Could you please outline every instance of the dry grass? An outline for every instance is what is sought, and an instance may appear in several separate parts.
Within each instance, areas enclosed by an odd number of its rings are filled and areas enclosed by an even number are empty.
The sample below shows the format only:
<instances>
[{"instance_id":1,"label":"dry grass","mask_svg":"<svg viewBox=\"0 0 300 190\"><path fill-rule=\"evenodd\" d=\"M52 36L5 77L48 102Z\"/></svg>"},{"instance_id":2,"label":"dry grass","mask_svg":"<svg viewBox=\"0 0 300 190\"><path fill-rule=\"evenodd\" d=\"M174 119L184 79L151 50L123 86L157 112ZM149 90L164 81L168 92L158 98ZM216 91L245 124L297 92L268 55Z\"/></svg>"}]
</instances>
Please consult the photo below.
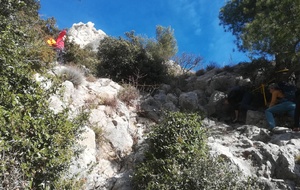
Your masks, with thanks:
<instances>
[{"instance_id":1,"label":"dry grass","mask_svg":"<svg viewBox=\"0 0 300 190\"><path fill-rule=\"evenodd\" d=\"M83 73L78 67L70 66L62 70L62 72L60 74L60 78L65 81L67 80L73 83L74 86L77 87L82 84L84 78L84 74Z\"/></svg>"},{"instance_id":2,"label":"dry grass","mask_svg":"<svg viewBox=\"0 0 300 190\"><path fill-rule=\"evenodd\" d=\"M123 89L119 91L118 96L118 98L128 106L133 106L135 102L139 97L140 95L139 90L135 87L129 84L125 84L124 86L123 84Z\"/></svg>"},{"instance_id":3,"label":"dry grass","mask_svg":"<svg viewBox=\"0 0 300 190\"><path fill-rule=\"evenodd\" d=\"M299 165L300 165L300 155L297 155L295 158L295 163Z\"/></svg>"},{"instance_id":4,"label":"dry grass","mask_svg":"<svg viewBox=\"0 0 300 190\"><path fill-rule=\"evenodd\" d=\"M114 109L116 109L118 104L118 99L115 97L106 97L108 98L103 98L102 100L102 104L110 107Z\"/></svg>"},{"instance_id":5,"label":"dry grass","mask_svg":"<svg viewBox=\"0 0 300 190\"><path fill-rule=\"evenodd\" d=\"M94 82L98 79L92 75L88 75L86 78L87 81L90 82Z\"/></svg>"}]
</instances>

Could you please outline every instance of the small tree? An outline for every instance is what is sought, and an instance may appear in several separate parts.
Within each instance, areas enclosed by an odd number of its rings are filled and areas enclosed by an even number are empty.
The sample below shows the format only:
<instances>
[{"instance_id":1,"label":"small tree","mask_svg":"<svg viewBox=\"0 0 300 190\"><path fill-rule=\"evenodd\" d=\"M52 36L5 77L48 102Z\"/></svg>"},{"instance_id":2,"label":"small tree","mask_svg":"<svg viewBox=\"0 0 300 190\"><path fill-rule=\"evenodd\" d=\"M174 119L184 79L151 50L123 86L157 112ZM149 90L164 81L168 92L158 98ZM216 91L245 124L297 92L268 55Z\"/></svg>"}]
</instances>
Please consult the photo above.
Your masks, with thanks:
<instances>
[{"instance_id":1,"label":"small tree","mask_svg":"<svg viewBox=\"0 0 300 190\"><path fill-rule=\"evenodd\" d=\"M267 0L269 1L261 0L230 0L221 8L219 16L221 23L224 27L226 29L236 36L236 42L240 50L247 51L256 55L270 57L270 56L275 57L277 65L290 66L291 63L298 64L300 55L299 49L300 39L299 33L300 27L299 25L300 11L299 1L287 0L278 1L276 0Z\"/></svg>"},{"instance_id":2,"label":"small tree","mask_svg":"<svg viewBox=\"0 0 300 190\"><path fill-rule=\"evenodd\" d=\"M176 39L174 37L174 31L169 27L166 28L162 26L157 26L156 29L156 41L151 42L151 39L146 45L146 49L148 49L154 56L159 57L164 61L166 61L168 60L177 53L178 50L177 45Z\"/></svg>"},{"instance_id":3,"label":"small tree","mask_svg":"<svg viewBox=\"0 0 300 190\"><path fill-rule=\"evenodd\" d=\"M203 60L203 58L199 56L193 54L183 53L182 52L181 56L176 56L174 59L175 63L177 63L180 67L182 71L183 74L187 74L188 73L192 70L198 67L199 67Z\"/></svg>"}]
</instances>

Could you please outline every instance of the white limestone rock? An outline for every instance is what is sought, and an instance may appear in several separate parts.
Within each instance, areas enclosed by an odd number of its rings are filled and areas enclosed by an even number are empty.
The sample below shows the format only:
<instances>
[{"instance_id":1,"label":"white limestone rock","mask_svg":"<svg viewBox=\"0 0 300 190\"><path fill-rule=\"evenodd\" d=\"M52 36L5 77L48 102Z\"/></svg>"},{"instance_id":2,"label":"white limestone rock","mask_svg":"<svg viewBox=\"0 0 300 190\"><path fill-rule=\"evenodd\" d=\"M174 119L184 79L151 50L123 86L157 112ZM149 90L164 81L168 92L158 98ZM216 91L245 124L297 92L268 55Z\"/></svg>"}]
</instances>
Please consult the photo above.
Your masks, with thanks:
<instances>
[{"instance_id":1,"label":"white limestone rock","mask_svg":"<svg viewBox=\"0 0 300 190\"><path fill-rule=\"evenodd\" d=\"M94 27L94 23L90 22L88 22L85 24L81 22L80 22L76 24L73 24L71 28L69 29L67 34L70 40L71 40L80 45L81 48L88 46L89 46L93 49L91 50L97 51L97 49L101 40L106 36L108 36L102 30L98 30Z\"/></svg>"}]
</instances>

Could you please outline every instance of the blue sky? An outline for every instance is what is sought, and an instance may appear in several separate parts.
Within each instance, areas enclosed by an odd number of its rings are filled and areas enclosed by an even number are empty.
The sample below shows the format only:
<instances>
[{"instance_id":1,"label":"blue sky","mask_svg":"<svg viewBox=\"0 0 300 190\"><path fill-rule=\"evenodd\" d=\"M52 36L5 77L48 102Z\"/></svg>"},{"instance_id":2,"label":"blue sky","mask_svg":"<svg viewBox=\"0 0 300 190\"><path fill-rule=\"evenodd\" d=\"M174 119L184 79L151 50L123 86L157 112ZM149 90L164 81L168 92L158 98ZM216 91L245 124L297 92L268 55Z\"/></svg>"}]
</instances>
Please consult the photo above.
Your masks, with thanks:
<instances>
[{"instance_id":1,"label":"blue sky","mask_svg":"<svg viewBox=\"0 0 300 190\"><path fill-rule=\"evenodd\" d=\"M234 38L230 32L224 32L223 26L219 26L219 21L218 16L220 8L225 4L226 0L40 0L41 4L40 15L44 18L53 17L57 20L57 25L60 29L65 28L69 28L75 23L81 22L86 23L89 21L95 23L95 28L103 30L107 35L116 37L120 36L124 36L124 33L134 30L136 35L143 35L151 38L155 38L156 25L160 25L164 27L171 27L174 31L174 35L177 41L178 49L178 56L182 53L189 53L204 57L204 63L214 62L222 66L230 64L235 64L242 61L249 61L246 55L238 51L234 42Z\"/></svg>"}]
</instances>

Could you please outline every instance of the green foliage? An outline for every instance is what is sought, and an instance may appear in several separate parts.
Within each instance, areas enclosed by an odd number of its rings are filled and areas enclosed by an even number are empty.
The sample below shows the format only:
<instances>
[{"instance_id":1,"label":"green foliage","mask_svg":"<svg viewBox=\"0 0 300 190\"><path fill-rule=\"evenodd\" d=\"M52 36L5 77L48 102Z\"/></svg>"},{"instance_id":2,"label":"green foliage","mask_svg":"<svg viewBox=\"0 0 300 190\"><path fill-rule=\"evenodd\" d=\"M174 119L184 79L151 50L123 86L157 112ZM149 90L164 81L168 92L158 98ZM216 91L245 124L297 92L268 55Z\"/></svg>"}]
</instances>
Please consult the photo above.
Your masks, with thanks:
<instances>
[{"instance_id":1,"label":"green foliage","mask_svg":"<svg viewBox=\"0 0 300 190\"><path fill-rule=\"evenodd\" d=\"M237 72L241 74L244 78L248 78L252 81L256 81L257 75L257 73L261 73L259 74L264 77L259 82L262 83L262 82L267 83L271 81L269 80L272 80L276 74L275 73L274 67L268 60L261 58L259 59L254 59L251 63L243 62L240 63L238 68L239 68ZM255 85L259 85L261 84L257 84Z\"/></svg>"},{"instance_id":2,"label":"green foliage","mask_svg":"<svg viewBox=\"0 0 300 190\"><path fill-rule=\"evenodd\" d=\"M136 60L140 49L136 46L132 44L128 41L122 38L117 39L109 37L105 37L100 43L98 54L98 58L100 59L101 63L98 70L98 75L103 75L109 77L118 82L124 80L128 79L128 77L132 76L136 69L135 69L138 64Z\"/></svg>"},{"instance_id":3,"label":"green foliage","mask_svg":"<svg viewBox=\"0 0 300 190\"><path fill-rule=\"evenodd\" d=\"M181 173L184 169L189 167L195 157L200 157L206 151L206 146L204 143L204 130L201 128L200 117L194 114L185 114L178 112L173 113L168 113L162 123L154 127L153 131L149 137L149 150L146 154L146 160L137 167L133 179L134 189L179 189L183 188L185 184L184 173Z\"/></svg>"},{"instance_id":4,"label":"green foliage","mask_svg":"<svg viewBox=\"0 0 300 190\"><path fill-rule=\"evenodd\" d=\"M237 44L240 50L246 50L256 55L264 56L267 55L276 56L276 62L280 64L285 64L285 66L292 63L298 63L300 53L299 50L299 45L300 39L299 34L300 28L299 24L300 18L300 1L286 0L279 1L273 0L249 0L245 1L241 0L232 0L227 2L220 12L219 16L222 25L236 36L237 40Z\"/></svg>"},{"instance_id":5,"label":"green foliage","mask_svg":"<svg viewBox=\"0 0 300 190\"><path fill-rule=\"evenodd\" d=\"M176 54L178 50L177 47L177 43L174 37L174 31L169 27L166 28L161 26L157 26L156 29L156 41L150 39L146 40L145 48L153 55L153 57L161 59L164 61L168 60L169 59Z\"/></svg>"},{"instance_id":6,"label":"green foliage","mask_svg":"<svg viewBox=\"0 0 300 190\"><path fill-rule=\"evenodd\" d=\"M35 0L18 1L1 1L0 16L1 21L0 26L0 39L1 43L0 50L0 151L0 189L53 189L54 185L61 181L61 177L69 167L72 158L76 154L75 141L79 134L81 127L87 119L87 115L83 114L74 119L68 119L68 110L64 110L57 114L50 110L47 102L51 94L57 91L57 86L53 85L51 89L45 90L40 84L34 80L33 74L36 72L33 69L36 64L41 62L39 48L43 46L42 40L35 40L35 38L40 38L46 32L42 29L38 14L39 4ZM60 189L64 189L62 184Z\"/></svg>"},{"instance_id":7,"label":"green foliage","mask_svg":"<svg viewBox=\"0 0 300 190\"><path fill-rule=\"evenodd\" d=\"M223 160L209 156L208 149L206 142L206 130L202 127L200 115L194 114L189 114L177 112L167 113L163 121L159 124L155 126L149 136L149 148L145 155L145 160L138 165L133 176L133 185L134 189L176 189L180 190L199 189L252 189L253 181L246 183L238 180L238 173L230 170L229 166Z\"/></svg>"},{"instance_id":8,"label":"green foliage","mask_svg":"<svg viewBox=\"0 0 300 190\"><path fill-rule=\"evenodd\" d=\"M186 158L190 159L180 159L181 163L188 162L192 158L189 158L197 155L206 149L205 144L205 135L204 130L201 126L201 117L196 114L186 114L178 112L169 112L165 117L164 121L155 127L149 138L151 146L150 151L156 158L167 158L176 155L180 158L184 153L191 154Z\"/></svg>"},{"instance_id":9,"label":"green foliage","mask_svg":"<svg viewBox=\"0 0 300 190\"><path fill-rule=\"evenodd\" d=\"M97 71L97 66L99 62L97 58L97 53L92 50L90 47L80 48L80 46L74 42L72 42L67 38L66 37L65 44L66 53L64 56L64 60L69 63L80 66L84 66L89 70L91 74L96 75Z\"/></svg>"},{"instance_id":10,"label":"green foliage","mask_svg":"<svg viewBox=\"0 0 300 190\"><path fill-rule=\"evenodd\" d=\"M40 20L38 13L39 1L33 0L27 0L19 1L14 0L10 1L1 1L1 7L0 16L1 22L0 27L0 31L5 31L12 30L12 35L14 35L14 38L19 38L18 43L19 47L22 51L23 56L26 61L30 63L31 67L35 69L40 69L43 63L48 63L53 60L54 54L52 49L47 46L46 40L47 40L46 36L49 32L45 26L48 25L48 20L46 21ZM2 41L1 44L5 44Z\"/></svg>"},{"instance_id":11,"label":"green foliage","mask_svg":"<svg viewBox=\"0 0 300 190\"><path fill-rule=\"evenodd\" d=\"M102 76L109 77L117 82L129 82L129 80L133 78L140 85L150 85L159 84L163 82L167 74L166 66L164 63L167 59L174 55L176 51L175 41L170 29L165 29L161 27L158 27L157 41L142 38L134 35L134 32L126 33L126 39L121 37L117 38L107 37L101 40L98 51L98 58L100 61L97 71L98 76Z\"/></svg>"},{"instance_id":12,"label":"green foliage","mask_svg":"<svg viewBox=\"0 0 300 190\"><path fill-rule=\"evenodd\" d=\"M133 185L134 189L158 189L176 189L180 190L197 189L248 189L237 180L238 174L231 171L223 161L219 159L214 159L209 156L208 149L206 142L206 131L201 124L201 117L195 113L191 114L176 112L167 113L162 123L155 126L149 136L149 149L146 153L144 162L140 163L135 170L133 177Z\"/></svg>"}]
</instances>

